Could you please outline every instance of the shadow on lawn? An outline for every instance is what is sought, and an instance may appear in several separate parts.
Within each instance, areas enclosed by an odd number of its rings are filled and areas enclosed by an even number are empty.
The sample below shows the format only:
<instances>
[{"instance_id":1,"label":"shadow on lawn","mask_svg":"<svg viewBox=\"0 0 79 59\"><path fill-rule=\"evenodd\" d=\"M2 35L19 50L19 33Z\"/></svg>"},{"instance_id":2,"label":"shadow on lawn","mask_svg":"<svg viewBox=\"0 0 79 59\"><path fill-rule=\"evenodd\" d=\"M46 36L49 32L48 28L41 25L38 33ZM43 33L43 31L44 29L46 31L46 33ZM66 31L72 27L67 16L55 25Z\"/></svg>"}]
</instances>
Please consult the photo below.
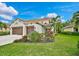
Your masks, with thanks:
<instances>
[{"instance_id":1,"label":"shadow on lawn","mask_svg":"<svg viewBox=\"0 0 79 59\"><path fill-rule=\"evenodd\" d=\"M77 43L77 47L76 51L74 55L77 56L79 56L79 40Z\"/></svg>"},{"instance_id":2,"label":"shadow on lawn","mask_svg":"<svg viewBox=\"0 0 79 59\"><path fill-rule=\"evenodd\" d=\"M70 35L75 36L79 36L79 32L62 32L59 34Z\"/></svg>"}]
</instances>

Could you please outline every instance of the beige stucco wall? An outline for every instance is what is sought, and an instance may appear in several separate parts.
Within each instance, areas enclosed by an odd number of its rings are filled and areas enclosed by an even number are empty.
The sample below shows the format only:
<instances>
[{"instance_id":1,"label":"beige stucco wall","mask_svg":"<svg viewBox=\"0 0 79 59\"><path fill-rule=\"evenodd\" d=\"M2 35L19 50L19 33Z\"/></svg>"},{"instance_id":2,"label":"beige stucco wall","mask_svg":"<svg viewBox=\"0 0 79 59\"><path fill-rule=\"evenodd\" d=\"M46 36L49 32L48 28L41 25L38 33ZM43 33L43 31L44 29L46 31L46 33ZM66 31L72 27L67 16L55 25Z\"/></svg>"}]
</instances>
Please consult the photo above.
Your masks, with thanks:
<instances>
[{"instance_id":1,"label":"beige stucco wall","mask_svg":"<svg viewBox=\"0 0 79 59\"><path fill-rule=\"evenodd\" d=\"M34 30L35 31L39 33L44 33L45 32L43 27L41 25L37 24L29 24L26 26L34 26L35 27Z\"/></svg>"},{"instance_id":2,"label":"beige stucco wall","mask_svg":"<svg viewBox=\"0 0 79 59\"><path fill-rule=\"evenodd\" d=\"M18 20L16 20L12 25L11 23L10 30L10 35L12 35L12 27L23 27L23 36L27 34L26 31L27 31L26 26L34 26L35 27L34 31L37 31L39 33L43 33L44 31L44 29L41 25L37 24L29 24L25 25L21 22Z\"/></svg>"},{"instance_id":3,"label":"beige stucco wall","mask_svg":"<svg viewBox=\"0 0 79 59\"><path fill-rule=\"evenodd\" d=\"M23 36L26 35L26 29L24 24L18 20L15 21L15 22L11 24L10 29L10 35L12 35L12 27L23 27Z\"/></svg>"},{"instance_id":4,"label":"beige stucco wall","mask_svg":"<svg viewBox=\"0 0 79 59\"><path fill-rule=\"evenodd\" d=\"M35 28L34 30L38 32L39 33L44 33L45 32L43 27L41 25L37 24L33 24Z\"/></svg>"},{"instance_id":5,"label":"beige stucco wall","mask_svg":"<svg viewBox=\"0 0 79 59\"><path fill-rule=\"evenodd\" d=\"M24 26L24 24L18 20L17 20L13 23L12 23L10 27L17 27Z\"/></svg>"},{"instance_id":6,"label":"beige stucco wall","mask_svg":"<svg viewBox=\"0 0 79 59\"><path fill-rule=\"evenodd\" d=\"M65 28L64 31L67 32L73 32L75 30L72 28Z\"/></svg>"}]
</instances>

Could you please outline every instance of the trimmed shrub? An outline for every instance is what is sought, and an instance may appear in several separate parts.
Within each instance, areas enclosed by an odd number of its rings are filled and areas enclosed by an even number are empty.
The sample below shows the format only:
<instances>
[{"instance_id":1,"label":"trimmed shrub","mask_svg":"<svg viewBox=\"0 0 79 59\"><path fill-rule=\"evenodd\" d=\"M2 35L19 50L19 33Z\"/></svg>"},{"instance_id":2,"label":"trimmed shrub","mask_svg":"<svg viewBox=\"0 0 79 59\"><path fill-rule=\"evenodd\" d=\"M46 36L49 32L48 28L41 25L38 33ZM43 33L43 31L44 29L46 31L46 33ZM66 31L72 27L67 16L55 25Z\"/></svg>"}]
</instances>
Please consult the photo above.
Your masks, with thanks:
<instances>
[{"instance_id":1,"label":"trimmed shrub","mask_svg":"<svg viewBox=\"0 0 79 59\"><path fill-rule=\"evenodd\" d=\"M39 42L41 39L40 34L38 32L34 31L32 33L28 34L28 39L33 42Z\"/></svg>"},{"instance_id":2,"label":"trimmed shrub","mask_svg":"<svg viewBox=\"0 0 79 59\"><path fill-rule=\"evenodd\" d=\"M4 31L6 32L0 32L0 36L7 35L11 34L10 33L9 31Z\"/></svg>"}]
</instances>

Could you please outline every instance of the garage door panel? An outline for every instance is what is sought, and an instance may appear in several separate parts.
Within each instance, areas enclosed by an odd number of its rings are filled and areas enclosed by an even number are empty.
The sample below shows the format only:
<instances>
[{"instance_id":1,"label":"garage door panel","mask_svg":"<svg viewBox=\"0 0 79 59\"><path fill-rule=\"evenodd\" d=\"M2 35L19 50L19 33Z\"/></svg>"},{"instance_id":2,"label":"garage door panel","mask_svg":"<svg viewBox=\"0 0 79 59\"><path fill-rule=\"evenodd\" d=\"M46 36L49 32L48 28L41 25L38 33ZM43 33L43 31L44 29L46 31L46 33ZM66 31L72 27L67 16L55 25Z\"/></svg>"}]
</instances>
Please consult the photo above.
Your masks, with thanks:
<instances>
[{"instance_id":1,"label":"garage door panel","mask_svg":"<svg viewBox=\"0 0 79 59\"><path fill-rule=\"evenodd\" d=\"M12 34L22 35L23 33L23 27L13 27L12 30Z\"/></svg>"}]
</instances>

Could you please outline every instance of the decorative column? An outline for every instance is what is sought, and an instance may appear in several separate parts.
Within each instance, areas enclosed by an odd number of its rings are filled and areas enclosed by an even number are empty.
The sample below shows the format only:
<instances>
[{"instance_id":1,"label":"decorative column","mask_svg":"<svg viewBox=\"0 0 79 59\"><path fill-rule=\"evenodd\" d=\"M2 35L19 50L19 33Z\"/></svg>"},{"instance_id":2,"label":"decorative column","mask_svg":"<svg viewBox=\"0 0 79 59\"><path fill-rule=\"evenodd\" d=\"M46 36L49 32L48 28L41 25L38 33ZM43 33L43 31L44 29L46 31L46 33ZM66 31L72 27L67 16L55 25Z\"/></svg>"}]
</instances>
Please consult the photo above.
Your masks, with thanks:
<instances>
[{"instance_id":1,"label":"decorative column","mask_svg":"<svg viewBox=\"0 0 79 59\"><path fill-rule=\"evenodd\" d=\"M26 28L27 27L23 26L23 36L27 35L26 34Z\"/></svg>"},{"instance_id":2,"label":"decorative column","mask_svg":"<svg viewBox=\"0 0 79 59\"><path fill-rule=\"evenodd\" d=\"M12 35L12 28L10 26L10 35Z\"/></svg>"}]
</instances>

